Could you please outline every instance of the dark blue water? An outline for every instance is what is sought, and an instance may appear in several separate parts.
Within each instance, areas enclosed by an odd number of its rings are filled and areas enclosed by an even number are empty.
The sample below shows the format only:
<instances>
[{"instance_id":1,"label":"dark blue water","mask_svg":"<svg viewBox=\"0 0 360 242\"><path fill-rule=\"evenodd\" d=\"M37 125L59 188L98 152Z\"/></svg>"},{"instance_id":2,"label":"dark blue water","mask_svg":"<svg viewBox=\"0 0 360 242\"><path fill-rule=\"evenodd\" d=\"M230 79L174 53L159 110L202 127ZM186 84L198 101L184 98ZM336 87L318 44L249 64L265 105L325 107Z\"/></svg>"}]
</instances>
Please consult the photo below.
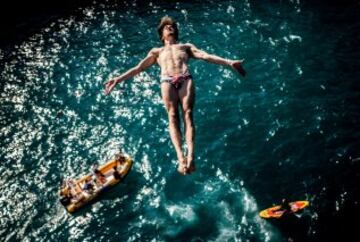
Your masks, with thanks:
<instances>
[{"instance_id":1,"label":"dark blue water","mask_svg":"<svg viewBox=\"0 0 360 242\"><path fill-rule=\"evenodd\" d=\"M298 241L338 241L346 237L356 227L347 219L359 213L360 142L359 83L359 51L356 47L359 40L358 4L346 6L302 3L298 1L263 3L248 1L212 1L160 3L159 2L112 4L98 4L77 10L76 14L54 20L21 43L0 50L1 72L0 145L0 239L6 241L63 241L285 241L289 236ZM138 63L152 47L160 46L156 30L159 19L167 13L179 22L180 42L190 42L207 52L234 59L244 58L248 76L242 79L229 69L199 61L192 61L190 66L196 85L196 103L194 115L196 127L196 158L197 170L193 175L185 177L176 173L176 157L167 130L167 116L161 101L159 85L159 67L153 67L121 85L109 96L103 96L103 83L110 76L122 73ZM124 151L135 159L134 167L124 183L111 190L96 203L83 209L74 215L68 215L58 201L57 193L61 177L87 174L92 164L105 162L120 150ZM273 223L259 219L258 212L280 201L284 197L293 200L310 200L310 206L301 217L286 223Z\"/></svg>"}]
</instances>

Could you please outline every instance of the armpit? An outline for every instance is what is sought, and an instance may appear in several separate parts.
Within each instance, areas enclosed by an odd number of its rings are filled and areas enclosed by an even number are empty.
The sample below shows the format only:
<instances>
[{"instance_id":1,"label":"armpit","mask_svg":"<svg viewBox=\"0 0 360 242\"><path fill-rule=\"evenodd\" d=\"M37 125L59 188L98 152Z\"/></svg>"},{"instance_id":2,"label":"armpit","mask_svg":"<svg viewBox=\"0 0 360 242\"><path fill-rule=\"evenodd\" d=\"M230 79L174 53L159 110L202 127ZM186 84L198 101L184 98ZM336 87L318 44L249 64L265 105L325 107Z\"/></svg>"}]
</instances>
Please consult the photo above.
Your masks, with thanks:
<instances>
[{"instance_id":1,"label":"armpit","mask_svg":"<svg viewBox=\"0 0 360 242\"><path fill-rule=\"evenodd\" d=\"M188 43L186 45L185 43L186 50L185 48L187 55L188 53L189 58L194 58L194 54L192 48L196 46L193 45Z\"/></svg>"}]
</instances>

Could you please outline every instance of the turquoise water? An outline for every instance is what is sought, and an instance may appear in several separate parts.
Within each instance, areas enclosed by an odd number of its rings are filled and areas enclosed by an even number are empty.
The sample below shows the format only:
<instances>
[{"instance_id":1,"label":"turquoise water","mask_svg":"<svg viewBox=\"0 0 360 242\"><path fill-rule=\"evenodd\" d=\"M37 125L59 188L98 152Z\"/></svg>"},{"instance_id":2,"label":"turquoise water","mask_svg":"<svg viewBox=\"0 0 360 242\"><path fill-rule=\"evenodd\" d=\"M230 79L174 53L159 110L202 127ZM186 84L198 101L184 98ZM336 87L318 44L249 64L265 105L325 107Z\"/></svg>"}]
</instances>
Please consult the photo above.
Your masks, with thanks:
<instances>
[{"instance_id":1,"label":"turquoise water","mask_svg":"<svg viewBox=\"0 0 360 242\"><path fill-rule=\"evenodd\" d=\"M352 228L347 221L348 215L359 211L359 108L356 102L360 96L358 63L359 51L353 48L360 38L354 31L359 28L358 22L348 20L356 15L358 9L332 6L311 6L295 1L275 3L255 3L251 1L212 1L194 3L186 2L161 3L157 2L114 5L97 4L81 9L72 15L55 20L24 41L9 48L0 49L1 70L0 205L0 237L6 241L24 240L34 241L285 241L289 236L298 238L302 241L329 241L345 234ZM103 83L109 76L119 74L138 63L153 46L160 46L156 30L158 20L167 13L179 21L180 41L193 43L199 48L226 58L246 58L247 78L240 78L229 69L196 60L191 61L190 66L196 85L196 103L194 114L196 129L196 158L197 170L193 175L184 177L176 173L176 157L167 130L167 116L161 101L157 66L151 68L118 87L110 96L103 96ZM67 214L58 201L57 192L62 177L72 177L87 173L93 163L104 163L120 150L124 151L135 159L134 167L124 183L111 190L96 203L72 215ZM258 216L259 211L280 201L284 197L293 200L309 200L311 205L298 222L302 229L291 228L261 220Z\"/></svg>"}]
</instances>

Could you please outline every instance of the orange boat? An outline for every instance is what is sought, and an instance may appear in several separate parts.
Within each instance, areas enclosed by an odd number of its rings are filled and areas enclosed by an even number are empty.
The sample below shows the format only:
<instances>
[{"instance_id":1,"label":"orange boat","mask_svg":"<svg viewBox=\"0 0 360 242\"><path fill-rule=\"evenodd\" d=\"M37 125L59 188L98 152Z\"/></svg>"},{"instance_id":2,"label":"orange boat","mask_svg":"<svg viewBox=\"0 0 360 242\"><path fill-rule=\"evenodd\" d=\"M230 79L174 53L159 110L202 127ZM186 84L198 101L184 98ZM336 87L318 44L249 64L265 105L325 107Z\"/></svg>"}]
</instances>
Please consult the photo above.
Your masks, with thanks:
<instances>
[{"instance_id":1,"label":"orange boat","mask_svg":"<svg viewBox=\"0 0 360 242\"><path fill-rule=\"evenodd\" d=\"M280 208L282 207L279 205L278 205L264 210L263 210L259 213L260 217L264 218L265 219L273 218L277 219L282 217L281 216L285 213L285 210ZM296 201L294 202L290 202L289 204L291 208L291 212L289 213L295 213L300 211L309 206L309 202L307 201Z\"/></svg>"},{"instance_id":2,"label":"orange boat","mask_svg":"<svg viewBox=\"0 0 360 242\"><path fill-rule=\"evenodd\" d=\"M85 175L78 179L71 180L71 186L60 187L60 201L69 213L73 213L93 200L99 196L102 192L115 185L123 181L125 177L129 172L132 166L133 161L129 156L124 156L124 160L120 166L118 160L114 159L98 167L98 170L103 174L105 179L103 184L98 184L93 174L89 174ZM91 184L91 190L84 189L86 183ZM115 169L119 176L117 180L114 176L114 173Z\"/></svg>"}]
</instances>

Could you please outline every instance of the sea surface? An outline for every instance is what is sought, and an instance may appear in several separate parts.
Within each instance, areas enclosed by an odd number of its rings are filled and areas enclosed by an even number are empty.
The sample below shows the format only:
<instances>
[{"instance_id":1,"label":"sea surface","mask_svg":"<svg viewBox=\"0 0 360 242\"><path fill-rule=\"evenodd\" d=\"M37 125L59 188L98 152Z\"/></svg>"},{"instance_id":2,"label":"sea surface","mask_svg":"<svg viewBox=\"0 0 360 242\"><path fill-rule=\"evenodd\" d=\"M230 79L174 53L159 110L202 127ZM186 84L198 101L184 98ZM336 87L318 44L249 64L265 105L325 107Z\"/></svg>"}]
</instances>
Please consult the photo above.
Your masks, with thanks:
<instances>
[{"instance_id":1,"label":"sea surface","mask_svg":"<svg viewBox=\"0 0 360 242\"><path fill-rule=\"evenodd\" d=\"M202 1L136 1L95 3L76 9L73 14L53 19L20 42L0 49L0 241L287 241L289 237L297 241L344 241L355 232L356 226L350 220L360 212L360 114L359 110L360 86L359 47L360 38L359 3L344 5L295 1L230 1L206 0ZM244 79L228 68L197 60L190 60L190 69L196 85L196 100L194 115L196 131L195 152L197 171L188 176L182 176L176 172L176 155L169 137L167 115L160 96L159 66L154 66L118 86L108 97L103 94L105 81L136 65L152 47L161 47L156 28L160 18L167 14L179 22L180 43L190 42L206 52L230 59L245 59L244 66L249 74ZM100 200L72 215L68 214L58 200L59 185L63 177L78 177L89 172L92 165L105 163L121 150L134 158L134 166L125 181L102 196ZM286 222L262 220L258 215L259 211L280 202L283 197L290 201L308 200L310 205L303 213Z\"/></svg>"}]
</instances>

